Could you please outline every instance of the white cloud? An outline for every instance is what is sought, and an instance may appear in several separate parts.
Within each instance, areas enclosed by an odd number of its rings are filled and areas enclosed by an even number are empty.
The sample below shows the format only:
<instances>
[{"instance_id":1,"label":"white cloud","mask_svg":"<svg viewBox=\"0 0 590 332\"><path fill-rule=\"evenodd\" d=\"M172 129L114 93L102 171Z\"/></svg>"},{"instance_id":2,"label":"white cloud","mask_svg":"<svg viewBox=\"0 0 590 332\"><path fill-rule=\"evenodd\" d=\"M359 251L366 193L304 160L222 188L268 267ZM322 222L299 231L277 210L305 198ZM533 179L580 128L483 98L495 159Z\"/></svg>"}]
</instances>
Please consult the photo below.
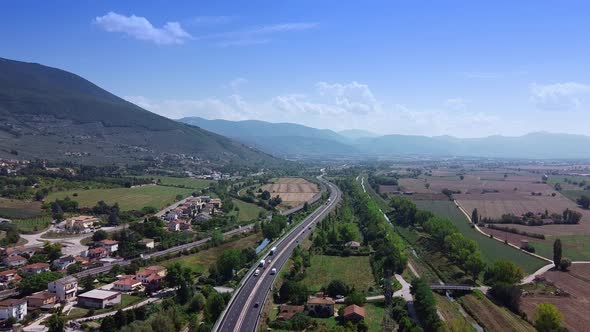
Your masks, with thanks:
<instances>
[{"instance_id":1,"label":"white cloud","mask_svg":"<svg viewBox=\"0 0 590 332\"><path fill-rule=\"evenodd\" d=\"M590 95L590 85L573 82L565 82L545 85L533 83L530 87L530 99L538 108L548 110L570 110L578 108L581 103L581 99L586 96Z\"/></svg>"},{"instance_id":2,"label":"white cloud","mask_svg":"<svg viewBox=\"0 0 590 332\"><path fill-rule=\"evenodd\" d=\"M296 22L294 23L286 23L262 26L253 28L249 28L201 36L197 39L204 40L216 40L215 44L222 47L239 46L246 46L264 44L270 43L273 40L269 37L274 34L280 33L309 30L317 27L319 23L311 22Z\"/></svg>"},{"instance_id":3,"label":"white cloud","mask_svg":"<svg viewBox=\"0 0 590 332\"><path fill-rule=\"evenodd\" d=\"M119 32L135 38L139 40L149 41L159 45L176 44L182 44L187 40L193 37L182 28L181 24L177 22L168 22L161 28L156 28L144 17L137 16L133 15L129 16L125 16L114 12L110 12L103 16L96 17L93 22L106 31L111 32Z\"/></svg>"},{"instance_id":4,"label":"white cloud","mask_svg":"<svg viewBox=\"0 0 590 332\"><path fill-rule=\"evenodd\" d=\"M466 99L458 97L456 98L451 98L447 99L444 103L445 106L452 109L464 109L466 106L470 101Z\"/></svg>"},{"instance_id":5,"label":"white cloud","mask_svg":"<svg viewBox=\"0 0 590 332\"><path fill-rule=\"evenodd\" d=\"M241 120L236 108L227 102L215 97L200 99L175 99L155 100L142 96L124 96L125 99L135 104L152 112L174 119L191 116L199 116L212 119L216 119Z\"/></svg>"},{"instance_id":6,"label":"white cloud","mask_svg":"<svg viewBox=\"0 0 590 332\"><path fill-rule=\"evenodd\" d=\"M335 83L319 82L315 85L320 95L332 98L334 103L338 106L349 112L362 114L366 114L380 110L380 105L367 84L361 84L354 81L346 84Z\"/></svg>"}]
</instances>

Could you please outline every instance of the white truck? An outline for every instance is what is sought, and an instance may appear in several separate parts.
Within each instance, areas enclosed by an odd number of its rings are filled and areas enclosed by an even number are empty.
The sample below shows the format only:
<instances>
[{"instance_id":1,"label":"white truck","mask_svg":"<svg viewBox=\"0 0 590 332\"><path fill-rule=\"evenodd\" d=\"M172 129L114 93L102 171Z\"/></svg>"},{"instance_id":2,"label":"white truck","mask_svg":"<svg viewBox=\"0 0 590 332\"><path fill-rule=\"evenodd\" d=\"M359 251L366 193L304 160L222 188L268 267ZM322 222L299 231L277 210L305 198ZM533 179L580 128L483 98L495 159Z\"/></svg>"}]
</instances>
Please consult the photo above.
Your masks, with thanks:
<instances>
[{"instance_id":1,"label":"white truck","mask_svg":"<svg viewBox=\"0 0 590 332\"><path fill-rule=\"evenodd\" d=\"M264 268L265 264L265 260L263 260L265 259L261 260L258 266L262 268Z\"/></svg>"},{"instance_id":2,"label":"white truck","mask_svg":"<svg viewBox=\"0 0 590 332\"><path fill-rule=\"evenodd\" d=\"M277 249L278 248L275 247L271 248L269 255L274 255Z\"/></svg>"}]
</instances>

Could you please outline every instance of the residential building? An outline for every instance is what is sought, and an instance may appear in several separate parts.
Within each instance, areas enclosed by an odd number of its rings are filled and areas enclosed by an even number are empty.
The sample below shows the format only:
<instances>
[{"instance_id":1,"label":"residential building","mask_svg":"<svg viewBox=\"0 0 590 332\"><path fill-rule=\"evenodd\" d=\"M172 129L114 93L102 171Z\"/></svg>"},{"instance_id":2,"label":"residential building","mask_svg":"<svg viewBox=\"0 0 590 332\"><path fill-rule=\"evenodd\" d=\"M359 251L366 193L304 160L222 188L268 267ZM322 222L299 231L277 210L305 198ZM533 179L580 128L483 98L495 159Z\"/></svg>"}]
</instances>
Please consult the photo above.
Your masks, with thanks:
<instances>
[{"instance_id":1,"label":"residential building","mask_svg":"<svg viewBox=\"0 0 590 332\"><path fill-rule=\"evenodd\" d=\"M103 247L99 247L97 248L93 248L88 250L87 253L87 257L91 260L99 260L108 256L108 250Z\"/></svg>"},{"instance_id":2,"label":"residential building","mask_svg":"<svg viewBox=\"0 0 590 332\"><path fill-rule=\"evenodd\" d=\"M290 320L296 313L303 312L304 310L304 306L302 305L295 305L281 304L280 308L279 313L277 316L278 321L279 320Z\"/></svg>"},{"instance_id":3,"label":"residential building","mask_svg":"<svg viewBox=\"0 0 590 332\"><path fill-rule=\"evenodd\" d=\"M124 292L130 292L137 289L141 287L142 283L142 282L138 280L134 277L129 277L131 278L125 278L118 280L113 283L113 288L111 289Z\"/></svg>"},{"instance_id":4,"label":"residential building","mask_svg":"<svg viewBox=\"0 0 590 332\"><path fill-rule=\"evenodd\" d=\"M149 249L154 249L155 247L155 241L152 239L145 238L145 239L140 240L139 243L140 244L144 246Z\"/></svg>"},{"instance_id":5,"label":"residential building","mask_svg":"<svg viewBox=\"0 0 590 332\"><path fill-rule=\"evenodd\" d=\"M78 305L87 308L93 308L100 309L113 306L121 303L121 293L119 292L96 289L79 295L78 298Z\"/></svg>"},{"instance_id":6,"label":"residential building","mask_svg":"<svg viewBox=\"0 0 590 332\"><path fill-rule=\"evenodd\" d=\"M8 270L1 272L0 273L0 283L6 284L9 283L15 283L21 280L22 279L16 270L12 269L14 270Z\"/></svg>"},{"instance_id":7,"label":"residential building","mask_svg":"<svg viewBox=\"0 0 590 332\"><path fill-rule=\"evenodd\" d=\"M7 267L11 268L23 266L27 263L27 259L21 256L17 255L13 256L9 256L5 258L4 258L3 262Z\"/></svg>"},{"instance_id":8,"label":"residential building","mask_svg":"<svg viewBox=\"0 0 590 332\"><path fill-rule=\"evenodd\" d=\"M99 242L99 245L107 250L109 254L113 254L114 252L118 251L118 241L106 239Z\"/></svg>"},{"instance_id":9,"label":"residential building","mask_svg":"<svg viewBox=\"0 0 590 332\"><path fill-rule=\"evenodd\" d=\"M168 225L168 230L172 232L176 232L180 231L180 222L175 220L176 221L171 221Z\"/></svg>"},{"instance_id":10,"label":"residential building","mask_svg":"<svg viewBox=\"0 0 590 332\"><path fill-rule=\"evenodd\" d=\"M89 230L93 228L95 223L100 223L100 219L93 216L81 215L81 216L69 218L65 220L64 224L66 229L71 231L78 232L83 232Z\"/></svg>"},{"instance_id":11,"label":"residential building","mask_svg":"<svg viewBox=\"0 0 590 332\"><path fill-rule=\"evenodd\" d=\"M307 301L305 305L305 309L311 316L316 317L331 317L334 315L334 311L335 301L330 297L325 296L321 291L314 296L310 296Z\"/></svg>"},{"instance_id":12,"label":"residential building","mask_svg":"<svg viewBox=\"0 0 590 332\"><path fill-rule=\"evenodd\" d=\"M162 278L166 276L167 272L166 268L162 266L150 266L145 269L141 271L136 274L136 278L140 281L145 284L149 283L150 281L152 282L159 279L158 277Z\"/></svg>"},{"instance_id":13,"label":"residential building","mask_svg":"<svg viewBox=\"0 0 590 332\"><path fill-rule=\"evenodd\" d=\"M28 310L34 310L39 309L48 310L54 308L58 302L57 295L48 291L41 291L31 295L26 298L27 300Z\"/></svg>"},{"instance_id":14,"label":"residential building","mask_svg":"<svg viewBox=\"0 0 590 332\"><path fill-rule=\"evenodd\" d=\"M67 269L67 267L75 263L76 263L76 258L71 255L69 256L65 256L53 261L53 265L56 269L61 270Z\"/></svg>"},{"instance_id":15,"label":"residential building","mask_svg":"<svg viewBox=\"0 0 590 332\"><path fill-rule=\"evenodd\" d=\"M221 199L217 198L212 198L214 199L210 199L209 203L215 208L217 209L221 208L222 204Z\"/></svg>"},{"instance_id":16,"label":"residential building","mask_svg":"<svg viewBox=\"0 0 590 332\"><path fill-rule=\"evenodd\" d=\"M34 245L32 246L25 246L11 247L4 249L3 254L4 255L9 257L11 256L15 256L19 255L26 254L30 257L34 255L36 251L40 249L40 246Z\"/></svg>"},{"instance_id":17,"label":"residential building","mask_svg":"<svg viewBox=\"0 0 590 332\"><path fill-rule=\"evenodd\" d=\"M345 247L346 247L350 248L354 250L358 250L361 246L361 244L359 242L355 241L350 241L346 243L345 242Z\"/></svg>"},{"instance_id":18,"label":"residential building","mask_svg":"<svg viewBox=\"0 0 590 332\"><path fill-rule=\"evenodd\" d=\"M196 215L194 219L196 223L201 223L209 221L212 217L211 215L201 212Z\"/></svg>"},{"instance_id":19,"label":"residential building","mask_svg":"<svg viewBox=\"0 0 590 332\"><path fill-rule=\"evenodd\" d=\"M47 263L36 263L24 266L21 270L28 274L37 274L50 271L50 265Z\"/></svg>"},{"instance_id":20,"label":"residential building","mask_svg":"<svg viewBox=\"0 0 590 332\"><path fill-rule=\"evenodd\" d=\"M74 277L70 276L66 276L66 277L59 279L48 284L48 288L49 292L56 294L59 301L70 301L75 299L78 285L78 280Z\"/></svg>"},{"instance_id":21,"label":"residential building","mask_svg":"<svg viewBox=\"0 0 590 332\"><path fill-rule=\"evenodd\" d=\"M27 303L26 299L7 299L0 302L0 319L14 318L18 321L22 320L27 314Z\"/></svg>"},{"instance_id":22,"label":"residential building","mask_svg":"<svg viewBox=\"0 0 590 332\"><path fill-rule=\"evenodd\" d=\"M354 304L348 306L344 308L343 315L344 320L349 321L357 322L364 319L365 317L365 308L361 307Z\"/></svg>"}]
</instances>

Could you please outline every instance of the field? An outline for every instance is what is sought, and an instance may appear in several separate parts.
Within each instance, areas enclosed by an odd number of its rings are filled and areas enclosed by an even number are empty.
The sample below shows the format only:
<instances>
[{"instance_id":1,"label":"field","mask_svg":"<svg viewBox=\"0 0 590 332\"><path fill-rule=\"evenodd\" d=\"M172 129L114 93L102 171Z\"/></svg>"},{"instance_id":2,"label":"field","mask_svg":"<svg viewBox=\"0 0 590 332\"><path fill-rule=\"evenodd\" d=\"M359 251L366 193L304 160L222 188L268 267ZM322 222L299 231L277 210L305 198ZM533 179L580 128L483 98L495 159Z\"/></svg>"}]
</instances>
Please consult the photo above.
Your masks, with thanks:
<instances>
[{"instance_id":1,"label":"field","mask_svg":"<svg viewBox=\"0 0 590 332\"><path fill-rule=\"evenodd\" d=\"M0 217L9 218L14 218L21 219L30 218L38 216L42 214L41 206L41 202L31 201L25 201L12 199L0 198Z\"/></svg>"},{"instance_id":2,"label":"field","mask_svg":"<svg viewBox=\"0 0 590 332\"><path fill-rule=\"evenodd\" d=\"M53 219L49 216L45 216L43 217L39 217L27 219L17 220L13 221L17 228L21 233L32 233L41 231L45 229L49 226Z\"/></svg>"},{"instance_id":3,"label":"field","mask_svg":"<svg viewBox=\"0 0 590 332\"><path fill-rule=\"evenodd\" d=\"M260 189L269 191L272 197L279 195L283 201L282 205L294 207L312 199L320 190L317 185L302 178L280 178L273 181L275 183L263 185Z\"/></svg>"},{"instance_id":4,"label":"field","mask_svg":"<svg viewBox=\"0 0 590 332\"><path fill-rule=\"evenodd\" d=\"M436 214L450 219L457 227L462 234L478 243L484 259L487 263L491 263L499 259L507 259L511 260L523 268L524 272L532 273L545 264L539 259L533 257L522 252L483 235L472 228L467 219L459 209L450 201L430 201L420 200L416 202L418 208L430 211Z\"/></svg>"},{"instance_id":5,"label":"field","mask_svg":"<svg viewBox=\"0 0 590 332\"><path fill-rule=\"evenodd\" d=\"M211 180L197 179L185 177L154 176L148 175L150 176L142 176L138 178L144 178L148 179L159 180L159 185L181 187L195 189L201 189L206 187L215 182Z\"/></svg>"},{"instance_id":6,"label":"field","mask_svg":"<svg viewBox=\"0 0 590 332\"><path fill-rule=\"evenodd\" d=\"M319 291L322 286L327 286L329 282L335 279L341 280L351 286L355 286L357 290L366 291L371 287L375 287L375 283L369 261L369 256L356 256L346 257L318 255L313 255L311 259L311 266L306 271L306 276L303 281L311 291Z\"/></svg>"},{"instance_id":7,"label":"field","mask_svg":"<svg viewBox=\"0 0 590 332\"><path fill-rule=\"evenodd\" d=\"M191 189L164 186L143 186L132 188L121 188L107 189L73 190L62 192L51 192L45 201L52 201L57 198L62 199L67 196L79 202L80 207L94 207L98 201L102 200L109 204L118 203L122 211L135 209L138 210L146 206L151 206L160 209L174 202L177 195L185 197L191 194L195 190ZM75 192L78 197L73 197Z\"/></svg>"},{"instance_id":8,"label":"field","mask_svg":"<svg viewBox=\"0 0 590 332\"><path fill-rule=\"evenodd\" d=\"M235 206L239 208L238 217L238 221L241 222L253 220L258 219L259 213L265 210L258 206L254 204L245 202L238 199L234 199L233 202Z\"/></svg>"},{"instance_id":9,"label":"field","mask_svg":"<svg viewBox=\"0 0 590 332\"><path fill-rule=\"evenodd\" d=\"M571 267L569 272L549 271L544 274L547 281L552 283L558 288L566 292L570 296L557 296L550 293L546 294L537 294L532 292L526 296L522 298L521 308L527 313L528 317L532 317L534 311L539 303L553 303L563 313L564 317L563 325L571 331L586 331L590 323L590 318L587 313L590 312L590 264L575 264Z\"/></svg>"},{"instance_id":10,"label":"field","mask_svg":"<svg viewBox=\"0 0 590 332\"><path fill-rule=\"evenodd\" d=\"M163 266L169 267L178 262L182 265L189 268L194 272L205 273L208 271L209 266L215 263L217 258L223 251L231 249L236 249L255 248L262 238L260 234L253 234L246 237L237 239L233 239L228 242L224 243L219 246L200 251L195 254L175 258L161 262Z\"/></svg>"},{"instance_id":11,"label":"field","mask_svg":"<svg viewBox=\"0 0 590 332\"><path fill-rule=\"evenodd\" d=\"M473 317L484 327L486 331L497 332L511 331L518 332L531 332L535 331L534 327L505 308L497 306L481 293L476 293L474 294L468 294L463 296L459 299L465 309Z\"/></svg>"},{"instance_id":12,"label":"field","mask_svg":"<svg viewBox=\"0 0 590 332\"><path fill-rule=\"evenodd\" d=\"M572 235L558 236L561 240L562 244L563 256L569 258L574 261L590 261L590 234L578 234L576 235ZM536 253L545 257L552 259L553 251L553 245L554 241L557 237L552 236L545 239L547 240L541 240L535 239L528 242L536 249Z\"/></svg>"},{"instance_id":13,"label":"field","mask_svg":"<svg viewBox=\"0 0 590 332\"><path fill-rule=\"evenodd\" d=\"M364 306L366 318L365 321L368 327L368 331L373 332L379 332L383 330L382 326L384 313L384 308L382 303L366 303Z\"/></svg>"}]
</instances>

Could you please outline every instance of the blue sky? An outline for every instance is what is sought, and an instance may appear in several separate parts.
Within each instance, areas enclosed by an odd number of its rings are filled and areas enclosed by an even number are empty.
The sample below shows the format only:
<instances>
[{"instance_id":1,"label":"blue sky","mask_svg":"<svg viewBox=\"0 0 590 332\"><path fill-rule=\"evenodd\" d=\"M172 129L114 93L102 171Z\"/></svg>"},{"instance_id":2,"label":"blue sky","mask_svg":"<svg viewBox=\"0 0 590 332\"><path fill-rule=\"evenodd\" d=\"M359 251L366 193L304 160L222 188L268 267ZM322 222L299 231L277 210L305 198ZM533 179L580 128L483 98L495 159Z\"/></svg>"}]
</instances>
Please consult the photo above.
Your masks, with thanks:
<instances>
[{"instance_id":1,"label":"blue sky","mask_svg":"<svg viewBox=\"0 0 590 332\"><path fill-rule=\"evenodd\" d=\"M589 134L590 108L590 19L590 1L386 1L73 1L24 1L0 2L0 57L41 63L74 72L110 91L154 112L173 118L197 116L235 120L250 119L297 123L336 130L355 128L386 134L452 135L462 137L477 137L495 134L518 135L534 131L545 131Z\"/></svg>"}]
</instances>

